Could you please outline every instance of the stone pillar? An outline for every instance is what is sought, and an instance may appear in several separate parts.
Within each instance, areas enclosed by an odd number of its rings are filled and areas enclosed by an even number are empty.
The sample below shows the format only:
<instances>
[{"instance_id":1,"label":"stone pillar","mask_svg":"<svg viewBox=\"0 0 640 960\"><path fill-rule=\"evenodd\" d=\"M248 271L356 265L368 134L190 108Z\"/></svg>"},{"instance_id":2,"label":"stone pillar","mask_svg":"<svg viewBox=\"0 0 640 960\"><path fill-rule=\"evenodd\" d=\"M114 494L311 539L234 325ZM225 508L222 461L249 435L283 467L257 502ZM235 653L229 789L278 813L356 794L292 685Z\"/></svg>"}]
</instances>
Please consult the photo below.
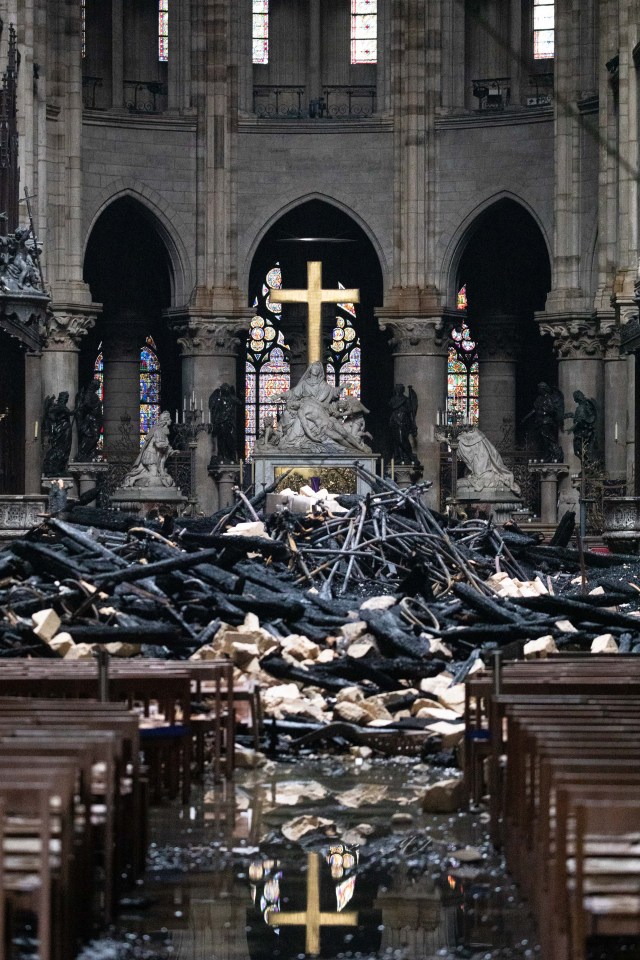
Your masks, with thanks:
<instances>
[{"instance_id":1,"label":"stone pillar","mask_svg":"<svg viewBox=\"0 0 640 960\"><path fill-rule=\"evenodd\" d=\"M438 509L440 505L440 444L435 435L438 411L446 408L448 337L451 321L441 317L426 318L408 318L401 320L384 320L381 324L382 328L391 330L394 355L394 383L414 386L418 399L418 408L416 418L418 434L417 455L424 471L424 479L433 483L426 496L428 504Z\"/></svg>"},{"instance_id":2,"label":"stone pillar","mask_svg":"<svg viewBox=\"0 0 640 960\"><path fill-rule=\"evenodd\" d=\"M308 38L307 89L307 101L319 98L322 92L321 79L321 11L320 0L308 0L308 19L309 25Z\"/></svg>"},{"instance_id":3,"label":"stone pillar","mask_svg":"<svg viewBox=\"0 0 640 960\"><path fill-rule=\"evenodd\" d=\"M180 316L176 314L171 319L172 330L176 333L182 356L182 394L188 400L195 395L198 408L202 399L204 421L208 421L208 400L214 389L226 382L235 387L237 382L237 359L242 340L246 337L247 321L231 320L222 317ZM199 509L208 515L218 508L218 499L215 487L210 478L208 468L212 453L211 442L208 433L199 433L195 460L195 485ZM243 457L243 433L240 429L238 436L238 459ZM239 415L238 423L243 419Z\"/></svg>"},{"instance_id":4,"label":"stone pillar","mask_svg":"<svg viewBox=\"0 0 640 960\"><path fill-rule=\"evenodd\" d=\"M541 333L553 336L555 353L558 360L558 386L564 396L566 412L571 412L575 409L574 390L581 390L587 397L596 401L598 412L596 435L598 450L603 450L604 394L603 361L602 343L595 321L587 321L581 318L556 317L552 322L548 316L540 324ZM564 461L570 466L570 474L580 473L580 463L573 453L573 434L566 430L558 436L564 452ZM567 487L569 480L565 479L562 483L563 490ZM571 426L571 420L566 420L567 426Z\"/></svg>"},{"instance_id":5,"label":"stone pillar","mask_svg":"<svg viewBox=\"0 0 640 960\"><path fill-rule=\"evenodd\" d=\"M40 367L41 371L42 398L53 395L57 396L62 390L69 393L69 405L73 407L79 386L78 377L78 360L81 340L94 325L98 309L96 304L89 308L75 308L68 305L66 312L58 311L47 313L42 329L44 345ZM77 438L74 430L74 438L72 448L72 458L75 452Z\"/></svg>"},{"instance_id":6,"label":"stone pillar","mask_svg":"<svg viewBox=\"0 0 640 960\"><path fill-rule=\"evenodd\" d=\"M104 377L105 386L104 397L104 448L107 459L117 451L121 454L136 454L139 448L140 364L140 351L142 326L138 315L124 313L106 323L103 339Z\"/></svg>"},{"instance_id":7,"label":"stone pillar","mask_svg":"<svg viewBox=\"0 0 640 960\"><path fill-rule=\"evenodd\" d=\"M27 352L25 356L25 466L24 489L26 494L37 494L41 493L42 455L42 424L43 396L41 367L42 354L38 352Z\"/></svg>"},{"instance_id":8,"label":"stone pillar","mask_svg":"<svg viewBox=\"0 0 640 960\"><path fill-rule=\"evenodd\" d=\"M123 108L124 102L124 33L123 0L112 0L112 85L111 98L112 106L117 109Z\"/></svg>"},{"instance_id":9,"label":"stone pillar","mask_svg":"<svg viewBox=\"0 0 640 960\"><path fill-rule=\"evenodd\" d=\"M541 509L540 516L543 523L550 525L556 525L558 521L558 487L560 478L568 473L568 466L564 464L553 464L533 462L529 466L529 473L540 476L541 502Z\"/></svg>"},{"instance_id":10,"label":"stone pillar","mask_svg":"<svg viewBox=\"0 0 640 960\"><path fill-rule=\"evenodd\" d=\"M478 322L478 335L481 346L479 353L479 427L493 444L499 446L508 436L512 436L515 429L516 413L516 366L518 345L516 332L518 319L510 316L494 316Z\"/></svg>"},{"instance_id":11,"label":"stone pillar","mask_svg":"<svg viewBox=\"0 0 640 960\"><path fill-rule=\"evenodd\" d=\"M627 373L628 369L627 358L620 353L620 328L612 327L607 336L603 338L604 423L604 454L605 468L609 479L623 479L626 475L626 450L627 428Z\"/></svg>"}]
</instances>

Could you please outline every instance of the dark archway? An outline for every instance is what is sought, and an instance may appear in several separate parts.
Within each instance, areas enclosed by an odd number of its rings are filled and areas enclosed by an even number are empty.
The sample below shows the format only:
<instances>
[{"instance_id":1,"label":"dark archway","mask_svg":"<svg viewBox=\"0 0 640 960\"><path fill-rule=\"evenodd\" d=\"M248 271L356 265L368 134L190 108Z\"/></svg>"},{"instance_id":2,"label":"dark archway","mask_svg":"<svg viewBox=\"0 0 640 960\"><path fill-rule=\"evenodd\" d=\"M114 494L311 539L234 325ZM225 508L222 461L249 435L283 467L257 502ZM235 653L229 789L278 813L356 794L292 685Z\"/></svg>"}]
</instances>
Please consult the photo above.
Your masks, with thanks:
<instances>
[{"instance_id":1,"label":"dark archway","mask_svg":"<svg viewBox=\"0 0 640 960\"><path fill-rule=\"evenodd\" d=\"M509 397L500 398L500 389L508 390L505 373L509 356L515 364L515 414L509 417L515 422L508 428L510 442L522 439L520 425L525 414L531 409L540 379L557 384L557 366L553 358L551 339L541 337L533 313L542 310L551 284L551 272L547 248L541 230L529 212L512 199L501 199L482 213L472 226L460 262L458 278L459 286L466 284L468 323L477 341L481 367L480 380L480 416L483 429L483 363L492 357L495 362L493 369L486 374L495 376L495 395L491 399L499 411L502 398L509 406ZM502 357L504 365L501 374L498 367ZM499 439L497 431L491 439Z\"/></svg>"},{"instance_id":2,"label":"dark archway","mask_svg":"<svg viewBox=\"0 0 640 960\"><path fill-rule=\"evenodd\" d=\"M315 199L303 203L283 215L267 232L258 246L251 265L249 289L249 305L258 296L267 273L276 263L280 263L284 287L304 288L307 284L307 261L317 260L323 263L323 284L325 288L342 286L360 289L360 299L353 322L362 347L362 400L371 412L366 422L372 434L374 449L384 449L387 417L386 404L393 383L393 364L387 336L380 331L373 311L383 302L383 280L381 266L373 244L361 227L346 213L329 203ZM283 306L281 325L285 338L292 341L305 336L306 307ZM336 312L331 304L323 306L323 339L326 349L331 342Z\"/></svg>"},{"instance_id":3,"label":"dark archway","mask_svg":"<svg viewBox=\"0 0 640 960\"><path fill-rule=\"evenodd\" d=\"M162 374L160 403L162 407L172 410L180 407L180 367L176 343L163 318L163 311L171 305L172 265L156 218L144 205L129 196L116 199L101 215L92 230L85 255L84 278L91 291L92 299L103 304L103 313L83 346L80 361L80 383L87 383L93 375L95 361L102 343L105 365L105 441L107 452L120 434L119 423L124 415L132 418L132 440L135 440L139 388L134 381L134 366L139 365L139 352L149 336L153 339Z\"/></svg>"}]
</instances>

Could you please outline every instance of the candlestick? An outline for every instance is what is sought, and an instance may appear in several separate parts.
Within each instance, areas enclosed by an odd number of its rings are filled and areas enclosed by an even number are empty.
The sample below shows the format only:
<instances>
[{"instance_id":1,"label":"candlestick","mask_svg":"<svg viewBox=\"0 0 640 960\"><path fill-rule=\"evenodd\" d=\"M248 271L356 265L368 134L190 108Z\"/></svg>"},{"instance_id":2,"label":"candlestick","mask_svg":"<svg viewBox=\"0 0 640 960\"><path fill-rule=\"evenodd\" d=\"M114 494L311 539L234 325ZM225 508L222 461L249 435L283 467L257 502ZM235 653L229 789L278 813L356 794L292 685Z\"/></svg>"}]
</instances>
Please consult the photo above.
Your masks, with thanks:
<instances>
[{"instance_id":1,"label":"candlestick","mask_svg":"<svg viewBox=\"0 0 640 960\"><path fill-rule=\"evenodd\" d=\"M34 439L37 440L38 438L39 423L37 419L34 424Z\"/></svg>"},{"instance_id":2,"label":"candlestick","mask_svg":"<svg viewBox=\"0 0 640 960\"><path fill-rule=\"evenodd\" d=\"M187 410L186 409L186 398L187 397L183 396L183 411Z\"/></svg>"},{"instance_id":3,"label":"candlestick","mask_svg":"<svg viewBox=\"0 0 640 960\"><path fill-rule=\"evenodd\" d=\"M616 420L614 430L614 441L618 443L618 423Z\"/></svg>"}]
</instances>

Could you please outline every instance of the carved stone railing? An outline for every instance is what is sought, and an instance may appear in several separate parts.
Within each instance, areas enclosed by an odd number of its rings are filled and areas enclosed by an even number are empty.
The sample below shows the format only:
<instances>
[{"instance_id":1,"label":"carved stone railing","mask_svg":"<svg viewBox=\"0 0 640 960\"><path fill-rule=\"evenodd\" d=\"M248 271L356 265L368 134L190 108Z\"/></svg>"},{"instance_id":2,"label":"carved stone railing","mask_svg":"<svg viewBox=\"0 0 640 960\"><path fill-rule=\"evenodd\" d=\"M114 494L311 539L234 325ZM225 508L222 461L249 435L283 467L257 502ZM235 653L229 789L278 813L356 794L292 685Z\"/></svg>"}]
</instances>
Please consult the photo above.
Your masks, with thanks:
<instances>
[{"instance_id":1,"label":"carved stone railing","mask_svg":"<svg viewBox=\"0 0 640 960\"><path fill-rule=\"evenodd\" d=\"M553 100L554 76L553 72L547 72L529 76L530 92L525 101L527 107L544 106L551 105Z\"/></svg>"},{"instance_id":2,"label":"carved stone railing","mask_svg":"<svg viewBox=\"0 0 640 960\"><path fill-rule=\"evenodd\" d=\"M352 119L369 118L375 113L376 105L376 85L327 85L323 86L324 110L324 116L337 119Z\"/></svg>"},{"instance_id":3,"label":"carved stone railing","mask_svg":"<svg viewBox=\"0 0 640 960\"><path fill-rule=\"evenodd\" d=\"M481 111L499 111L504 109L509 104L511 77L498 77L490 78L476 79L472 80L473 88L473 96L478 99L478 109Z\"/></svg>"},{"instance_id":4,"label":"carved stone railing","mask_svg":"<svg viewBox=\"0 0 640 960\"><path fill-rule=\"evenodd\" d=\"M167 107L168 84L162 81L124 80L124 107L132 113L141 114L155 114L163 112Z\"/></svg>"},{"instance_id":5,"label":"carved stone railing","mask_svg":"<svg viewBox=\"0 0 640 960\"><path fill-rule=\"evenodd\" d=\"M306 86L281 84L283 85L258 85L253 87L253 109L257 117L261 119L298 119L309 116L309 110L306 101Z\"/></svg>"},{"instance_id":6,"label":"carved stone railing","mask_svg":"<svg viewBox=\"0 0 640 960\"><path fill-rule=\"evenodd\" d=\"M99 77L89 76L84 75L82 78L82 91L83 107L86 109L95 109L100 106L97 102L97 91L103 87L103 78Z\"/></svg>"}]
</instances>

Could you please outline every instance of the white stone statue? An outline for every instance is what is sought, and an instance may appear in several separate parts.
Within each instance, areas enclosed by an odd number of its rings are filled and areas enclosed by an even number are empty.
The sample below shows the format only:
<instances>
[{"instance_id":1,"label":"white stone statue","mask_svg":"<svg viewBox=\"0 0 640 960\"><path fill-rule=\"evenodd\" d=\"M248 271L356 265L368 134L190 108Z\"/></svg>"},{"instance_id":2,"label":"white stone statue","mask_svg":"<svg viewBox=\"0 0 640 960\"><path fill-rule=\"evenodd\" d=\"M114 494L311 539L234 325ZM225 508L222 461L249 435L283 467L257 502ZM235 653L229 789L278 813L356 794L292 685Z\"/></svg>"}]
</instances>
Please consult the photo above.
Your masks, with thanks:
<instances>
[{"instance_id":1,"label":"white stone statue","mask_svg":"<svg viewBox=\"0 0 640 960\"><path fill-rule=\"evenodd\" d=\"M481 430L475 428L460 433L458 449L458 455L471 472L457 483L457 496L462 499L494 499L497 494L508 494L519 497L521 492L519 485L515 482L514 475L507 467L498 451Z\"/></svg>"},{"instance_id":2,"label":"white stone statue","mask_svg":"<svg viewBox=\"0 0 640 960\"><path fill-rule=\"evenodd\" d=\"M169 439L169 430L171 423L171 417L169 411L162 411L157 423L148 433L140 452L131 469L123 481L122 488L126 489L137 488L168 488L175 487L175 482L166 469L166 461L173 452Z\"/></svg>"},{"instance_id":3,"label":"white stone statue","mask_svg":"<svg viewBox=\"0 0 640 960\"><path fill-rule=\"evenodd\" d=\"M271 428L267 423L256 446L256 453L276 452L286 454L290 451L297 453L330 454L349 452L372 453L371 449L362 438L366 434L360 415L367 411L360 403L357 410L350 404L345 407L344 401L340 399L340 391L326 382L322 363L318 361L310 365L296 386L281 394L276 395L271 399L284 402L284 409L278 423Z\"/></svg>"}]
</instances>

